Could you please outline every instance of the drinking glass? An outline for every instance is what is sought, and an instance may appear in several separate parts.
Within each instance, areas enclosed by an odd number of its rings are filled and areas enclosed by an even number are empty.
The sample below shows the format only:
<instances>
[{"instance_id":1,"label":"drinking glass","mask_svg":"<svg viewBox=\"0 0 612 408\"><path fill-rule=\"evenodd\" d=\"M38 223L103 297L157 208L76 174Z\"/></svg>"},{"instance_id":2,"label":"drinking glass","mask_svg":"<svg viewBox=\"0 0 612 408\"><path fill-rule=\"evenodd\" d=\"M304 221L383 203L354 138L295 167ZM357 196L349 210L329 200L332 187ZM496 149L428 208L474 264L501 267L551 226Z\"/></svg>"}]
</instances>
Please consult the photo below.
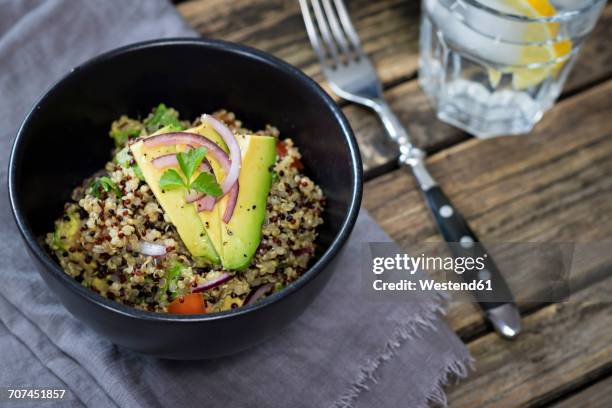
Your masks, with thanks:
<instances>
[{"instance_id":1,"label":"drinking glass","mask_svg":"<svg viewBox=\"0 0 612 408\"><path fill-rule=\"evenodd\" d=\"M528 133L555 102L586 38L592 30L605 4L605 0L422 0L422 16L420 36L419 82L435 108L440 119L481 138L503 135Z\"/></svg>"}]
</instances>

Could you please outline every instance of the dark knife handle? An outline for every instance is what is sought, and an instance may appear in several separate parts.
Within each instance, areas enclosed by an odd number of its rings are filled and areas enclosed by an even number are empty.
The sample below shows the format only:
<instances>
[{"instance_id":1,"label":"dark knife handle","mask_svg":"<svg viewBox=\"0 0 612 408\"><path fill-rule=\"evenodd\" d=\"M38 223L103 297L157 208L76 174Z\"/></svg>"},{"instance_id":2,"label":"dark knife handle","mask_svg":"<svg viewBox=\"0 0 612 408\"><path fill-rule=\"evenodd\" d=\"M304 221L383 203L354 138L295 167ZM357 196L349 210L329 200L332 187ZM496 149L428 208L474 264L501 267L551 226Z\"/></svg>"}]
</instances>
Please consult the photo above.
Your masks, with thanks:
<instances>
[{"instance_id":1,"label":"dark knife handle","mask_svg":"<svg viewBox=\"0 0 612 408\"><path fill-rule=\"evenodd\" d=\"M483 268L475 268L470 271L466 270L460 277L466 282L491 280L491 290L474 290L472 293L485 312L504 303L514 303L514 298L505 280L492 259L469 226L464 218L452 204L438 185L429 188L423 192L437 224L454 257L470 257L475 258L482 257Z\"/></svg>"}]
</instances>

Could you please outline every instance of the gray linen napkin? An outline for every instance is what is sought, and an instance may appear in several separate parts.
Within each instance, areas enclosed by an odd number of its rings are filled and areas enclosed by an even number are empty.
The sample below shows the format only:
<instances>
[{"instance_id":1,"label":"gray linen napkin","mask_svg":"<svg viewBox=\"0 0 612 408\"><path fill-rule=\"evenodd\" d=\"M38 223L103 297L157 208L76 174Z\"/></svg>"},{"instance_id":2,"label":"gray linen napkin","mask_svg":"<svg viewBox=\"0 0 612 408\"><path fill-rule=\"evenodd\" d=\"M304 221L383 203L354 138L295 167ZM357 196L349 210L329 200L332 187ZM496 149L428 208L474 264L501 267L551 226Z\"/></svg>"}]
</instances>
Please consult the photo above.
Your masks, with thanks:
<instances>
[{"instance_id":1,"label":"gray linen napkin","mask_svg":"<svg viewBox=\"0 0 612 408\"><path fill-rule=\"evenodd\" d=\"M96 54L131 42L160 37L196 35L169 4L162 0L108 1L34 0L0 0L0 143L2 194L0 198L0 367L0 386L29 386L69 388L69 400L61 406L127 407L182 406L324 407L341 406L419 407L430 401L445 401L441 387L450 375L465 375L470 356L462 343L440 318L442 299L433 295L415 294L402 303L370 302L360 296L359 263L363 243L390 240L365 211L361 213L354 231L340 258L329 284L304 315L274 339L237 355L209 361L183 362L159 360L139 355L112 345L72 317L49 291L35 271L20 240L10 212L6 189L8 155L17 127L36 98L54 81L74 66Z\"/></svg>"}]
</instances>

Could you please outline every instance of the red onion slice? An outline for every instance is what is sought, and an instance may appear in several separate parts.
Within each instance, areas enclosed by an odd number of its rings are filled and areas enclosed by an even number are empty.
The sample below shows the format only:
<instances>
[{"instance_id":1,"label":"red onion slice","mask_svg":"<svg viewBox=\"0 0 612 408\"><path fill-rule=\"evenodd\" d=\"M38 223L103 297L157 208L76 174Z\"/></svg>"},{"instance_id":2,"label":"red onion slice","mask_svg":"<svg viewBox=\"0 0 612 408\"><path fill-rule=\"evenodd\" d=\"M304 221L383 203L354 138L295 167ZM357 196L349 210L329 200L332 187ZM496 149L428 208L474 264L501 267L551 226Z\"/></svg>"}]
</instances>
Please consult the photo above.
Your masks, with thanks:
<instances>
[{"instance_id":1,"label":"red onion slice","mask_svg":"<svg viewBox=\"0 0 612 408\"><path fill-rule=\"evenodd\" d=\"M172 133L166 133L152 136L142 139L145 147L151 147L181 145L201 146L207 148L208 153L212 155L221 165L227 173L232 165L227 154L214 142L200 135L186 132L174 132Z\"/></svg>"},{"instance_id":2,"label":"red onion slice","mask_svg":"<svg viewBox=\"0 0 612 408\"><path fill-rule=\"evenodd\" d=\"M234 211L237 201L239 190L239 184L237 181L232 188L229 193L229 197L227 205L222 218L224 223L226 224L230 221ZM212 211L216 203L221 197L217 198L207 195L199 199L198 199L196 203L198 212L205 211Z\"/></svg>"},{"instance_id":3,"label":"red onion slice","mask_svg":"<svg viewBox=\"0 0 612 408\"><path fill-rule=\"evenodd\" d=\"M178 165L178 162L176 158L176 154L167 154L155 158L151 161L152 165L157 168L161 169Z\"/></svg>"},{"instance_id":4,"label":"red onion slice","mask_svg":"<svg viewBox=\"0 0 612 408\"><path fill-rule=\"evenodd\" d=\"M223 192L227 193L237 181L239 176L241 165L241 152L237 141L232 131L223 123L212 116L204 114L201 119L203 123L212 126L214 130L220 134L230 151L229 156L231 163L229 171L226 168L226 175L221 185Z\"/></svg>"},{"instance_id":5,"label":"red onion slice","mask_svg":"<svg viewBox=\"0 0 612 408\"><path fill-rule=\"evenodd\" d=\"M155 158L151 161L154 167L161 169L169 167L178 166L178 161L175 153L163 155ZM199 170L203 172L210 172L212 169L209 163L204 159L199 166Z\"/></svg>"},{"instance_id":6,"label":"red onion slice","mask_svg":"<svg viewBox=\"0 0 612 408\"><path fill-rule=\"evenodd\" d=\"M190 190L192 189L188 190L185 196L185 199L186 203L192 203L202 198L206 194L197 191L195 190Z\"/></svg>"},{"instance_id":7,"label":"red onion slice","mask_svg":"<svg viewBox=\"0 0 612 408\"><path fill-rule=\"evenodd\" d=\"M247 296L245 300L245 305L249 305L254 303L262 297L270 290L273 288L273 284L270 283L262 285L255 290L250 292Z\"/></svg>"},{"instance_id":8,"label":"red onion slice","mask_svg":"<svg viewBox=\"0 0 612 408\"><path fill-rule=\"evenodd\" d=\"M162 256L166 254L167 250L165 246L160 244L156 244L141 240L139 243L140 248L139 249L142 254L149 256Z\"/></svg>"},{"instance_id":9,"label":"red onion slice","mask_svg":"<svg viewBox=\"0 0 612 408\"><path fill-rule=\"evenodd\" d=\"M207 281L203 284L196 287L192 289L192 293L197 293L205 291L216 287L226 282L232 278L230 274L224 272L218 277L211 280Z\"/></svg>"},{"instance_id":10,"label":"red onion slice","mask_svg":"<svg viewBox=\"0 0 612 408\"><path fill-rule=\"evenodd\" d=\"M206 211L212 211L216 203L216 199L214 196L206 195L202 196L204 197L199 198L196 202L197 211L199 212Z\"/></svg>"},{"instance_id":11,"label":"red onion slice","mask_svg":"<svg viewBox=\"0 0 612 408\"><path fill-rule=\"evenodd\" d=\"M213 173L212 168L210 164L207 160L208 159L204 158L201 163L199 167L199 170L202 172L208 172Z\"/></svg>"},{"instance_id":12,"label":"red onion slice","mask_svg":"<svg viewBox=\"0 0 612 408\"><path fill-rule=\"evenodd\" d=\"M226 182L233 167L236 167L230 160L228 156L217 144L206 138L200 135L186 132L174 132L172 133L166 133L148 137L143 140L143 144L147 147L152 147L184 144L182 145L202 146L207 148L209 153L220 163L226 173L226 177L221 185L223 194L219 199L224 195L231 191L229 202L223 217L224 223L228 223L231 218L236 204L238 194L237 175L234 183L229 186L228 190L225 190ZM203 207L201 202L198 206L198 211L202 211L209 206ZM240 161L238 161L238 173L240 169ZM240 157L240 151L238 148L238 154ZM198 200L198 202L204 199L205 197ZM207 200L206 204L211 204ZM210 121L211 125L215 122Z\"/></svg>"},{"instance_id":13,"label":"red onion slice","mask_svg":"<svg viewBox=\"0 0 612 408\"><path fill-rule=\"evenodd\" d=\"M226 225L230 221L234 210L236 205L239 192L239 184L240 183L236 182L230 191L227 206L223 215L223 221Z\"/></svg>"}]
</instances>

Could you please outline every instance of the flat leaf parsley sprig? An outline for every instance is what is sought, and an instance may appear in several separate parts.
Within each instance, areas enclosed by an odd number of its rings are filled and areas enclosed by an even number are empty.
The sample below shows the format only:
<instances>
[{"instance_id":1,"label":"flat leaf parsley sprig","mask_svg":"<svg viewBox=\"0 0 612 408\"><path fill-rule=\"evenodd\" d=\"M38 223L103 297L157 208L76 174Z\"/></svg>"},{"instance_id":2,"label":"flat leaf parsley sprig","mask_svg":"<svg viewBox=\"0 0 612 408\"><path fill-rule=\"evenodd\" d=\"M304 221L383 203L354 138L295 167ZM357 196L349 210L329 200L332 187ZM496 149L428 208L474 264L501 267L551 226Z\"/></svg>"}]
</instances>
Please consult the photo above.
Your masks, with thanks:
<instances>
[{"instance_id":1,"label":"flat leaf parsley sprig","mask_svg":"<svg viewBox=\"0 0 612 408\"><path fill-rule=\"evenodd\" d=\"M180 152L175 155L177 159L181 173L174 169L169 169L165 171L160 179L159 183L161 190L169 190L179 188L184 188L217 197L223 193L214 175L208 172L201 172L193 181L192 179L196 169L200 166L207 152L206 148L201 147L192 149L185 152Z\"/></svg>"}]
</instances>

